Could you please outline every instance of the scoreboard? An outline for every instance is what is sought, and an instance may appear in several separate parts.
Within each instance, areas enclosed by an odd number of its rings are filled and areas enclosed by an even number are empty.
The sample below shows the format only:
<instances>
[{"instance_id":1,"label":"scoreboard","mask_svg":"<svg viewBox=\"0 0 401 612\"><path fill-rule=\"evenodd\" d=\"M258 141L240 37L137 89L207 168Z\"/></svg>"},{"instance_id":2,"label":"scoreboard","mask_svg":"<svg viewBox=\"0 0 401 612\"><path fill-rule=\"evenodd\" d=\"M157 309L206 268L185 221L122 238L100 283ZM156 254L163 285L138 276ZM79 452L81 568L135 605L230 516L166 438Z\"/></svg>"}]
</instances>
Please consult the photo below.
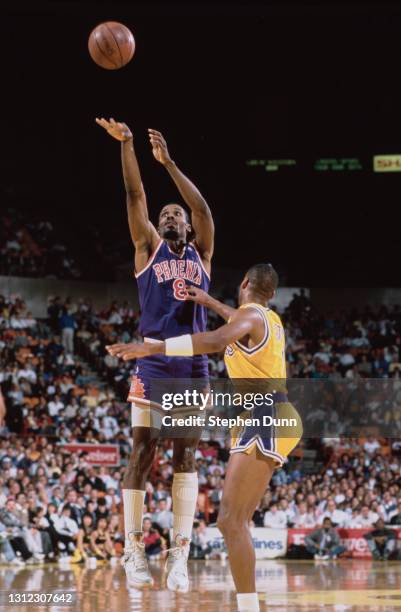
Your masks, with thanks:
<instances>
[{"instance_id":1,"label":"scoreboard","mask_svg":"<svg viewBox=\"0 0 401 612\"><path fill-rule=\"evenodd\" d=\"M249 159L246 163L247 167L258 168L270 173L275 172L285 173L294 171L328 173L356 173L364 171L378 173L393 172L401 172L401 154L384 154L371 157L326 157L310 159L282 158Z\"/></svg>"},{"instance_id":2,"label":"scoreboard","mask_svg":"<svg viewBox=\"0 0 401 612\"><path fill-rule=\"evenodd\" d=\"M373 161L373 168L375 172L401 172L401 155L391 154L393 155L378 155L374 156Z\"/></svg>"},{"instance_id":3,"label":"scoreboard","mask_svg":"<svg viewBox=\"0 0 401 612\"><path fill-rule=\"evenodd\" d=\"M338 172L347 171L355 171L362 170L363 166L361 160L355 157L353 158L325 158L317 159L314 164L314 170L321 172L328 171Z\"/></svg>"}]
</instances>

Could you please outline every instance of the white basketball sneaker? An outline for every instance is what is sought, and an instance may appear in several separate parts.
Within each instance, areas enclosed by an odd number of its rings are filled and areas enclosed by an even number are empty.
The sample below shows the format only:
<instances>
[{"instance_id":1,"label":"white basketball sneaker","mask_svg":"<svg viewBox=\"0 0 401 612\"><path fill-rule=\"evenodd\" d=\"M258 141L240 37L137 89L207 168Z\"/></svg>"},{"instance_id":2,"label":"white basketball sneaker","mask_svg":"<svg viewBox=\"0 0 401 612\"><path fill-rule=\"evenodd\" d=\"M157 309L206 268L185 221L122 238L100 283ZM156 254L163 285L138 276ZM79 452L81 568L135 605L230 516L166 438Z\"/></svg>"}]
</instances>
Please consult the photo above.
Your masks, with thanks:
<instances>
[{"instance_id":1,"label":"white basketball sneaker","mask_svg":"<svg viewBox=\"0 0 401 612\"><path fill-rule=\"evenodd\" d=\"M133 534L129 534L128 538L130 543L125 549L122 562L126 573L127 581L129 586L137 589L149 587L153 586L153 579L150 573L145 552L145 546L140 536Z\"/></svg>"},{"instance_id":2,"label":"white basketball sneaker","mask_svg":"<svg viewBox=\"0 0 401 612\"><path fill-rule=\"evenodd\" d=\"M169 549L169 552L165 568L166 580L167 588L172 591L184 593L188 592L189 588L189 583L187 563L189 552L189 540L177 534L173 547Z\"/></svg>"}]
</instances>

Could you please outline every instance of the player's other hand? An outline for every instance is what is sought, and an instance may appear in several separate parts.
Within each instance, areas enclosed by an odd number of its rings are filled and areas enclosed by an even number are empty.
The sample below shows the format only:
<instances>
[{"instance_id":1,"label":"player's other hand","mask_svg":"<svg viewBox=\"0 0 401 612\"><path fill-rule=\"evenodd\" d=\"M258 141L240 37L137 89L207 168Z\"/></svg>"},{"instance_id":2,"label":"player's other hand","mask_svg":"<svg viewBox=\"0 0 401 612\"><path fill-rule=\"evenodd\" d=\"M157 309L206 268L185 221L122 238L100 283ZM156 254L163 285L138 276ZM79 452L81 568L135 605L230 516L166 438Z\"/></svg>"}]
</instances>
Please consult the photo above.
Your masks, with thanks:
<instances>
[{"instance_id":1,"label":"player's other hand","mask_svg":"<svg viewBox=\"0 0 401 612\"><path fill-rule=\"evenodd\" d=\"M167 144L164 138L161 133L152 129L148 130L150 142L152 147L152 152L156 160L164 165L171 161L172 161L170 155L168 151Z\"/></svg>"},{"instance_id":2,"label":"player's other hand","mask_svg":"<svg viewBox=\"0 0 401 612\"><path fill-rule=\"evenodd\" d=\"M132 359L149 356L151 353L150 349L151 343L128 343L124 344L119 344L107 345L106 349L110 355L123 359L125 361Z\"/></svg>"},{"instance_id":3,"label":"player's other hand","mask_svg":"<svg viewBox=\"0 0 401 612\"><path fill-rule=\"evenodd\" d=\"M124 142L130 140L133 136L129 128L125 123L117 122L111 117L108 122L105 118L96 118L96 123L102 127L114 138L119 141Z\"/></svg>"},{"instance_id":4,"label":"player's other hand","mask_svg":"<svg viewBox=\"0 0 401 612\"><path fill-rule=\"evenodd\" d=\"M200 304L204 306L208 306L210 296L207 292L201 289L191 285L186 285L185 290L186 288L186 292L185 301L193 301Z\"/></svg>"}]
</instances>

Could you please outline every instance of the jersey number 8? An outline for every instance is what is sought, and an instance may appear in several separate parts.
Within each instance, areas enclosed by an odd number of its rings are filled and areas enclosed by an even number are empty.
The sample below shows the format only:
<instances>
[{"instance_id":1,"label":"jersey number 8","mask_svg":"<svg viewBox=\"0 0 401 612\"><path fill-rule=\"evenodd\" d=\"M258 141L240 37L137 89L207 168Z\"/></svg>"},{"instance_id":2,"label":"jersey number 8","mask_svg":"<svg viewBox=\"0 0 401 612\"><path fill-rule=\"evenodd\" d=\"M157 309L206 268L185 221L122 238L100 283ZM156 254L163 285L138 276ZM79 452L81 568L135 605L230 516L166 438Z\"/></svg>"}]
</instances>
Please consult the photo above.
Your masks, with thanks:
<instances>
[{"instance_id":1,"label":"jersey number 8","mask_svg":"<svg viewBox=\"0 0 401 612\"><path fill-rule=\"evenodd\" d=\"M174 280L173 285L174 293L174 297L178 300L184 301L186 296L186 288L185 290L186 285L185 280L181 278L178 278Z\"/></svg>"}]
</instances>

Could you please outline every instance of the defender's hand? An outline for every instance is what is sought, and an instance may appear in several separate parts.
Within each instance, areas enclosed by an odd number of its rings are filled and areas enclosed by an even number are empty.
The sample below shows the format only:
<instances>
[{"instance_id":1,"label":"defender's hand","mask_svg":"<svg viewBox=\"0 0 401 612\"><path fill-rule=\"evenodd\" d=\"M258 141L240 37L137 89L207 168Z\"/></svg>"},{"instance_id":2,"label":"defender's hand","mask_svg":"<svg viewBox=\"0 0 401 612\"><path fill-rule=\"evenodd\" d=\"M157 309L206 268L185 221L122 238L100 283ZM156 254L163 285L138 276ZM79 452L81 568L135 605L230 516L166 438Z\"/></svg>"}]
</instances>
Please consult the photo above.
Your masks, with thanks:
<instances>
[{"instance_id":1,"label":"defender's hand","mask_svg":"<svg viewBox=\"0 0 401 612\"><path fill-rule=\"evenodd\" d=\"M209 294L205 291L201 289L191 285L186 285L186 293L185 300L193 301L200 304L204 306L208 306L210 298Z\"/></svg>"},{"instance_id":2,"label":"defender's hand","mask_svg":"<svg viewBox=\"0 0 401 612\"><path fill-rule=\"evenodd\" d=\"M151 355L151 347L155 346L150 343L129 343L125 344L118 344L110 345L106 346L106 349L110 355L123 359L125 361L136 358L145 357Z\"/></svg>"},{"instance_id":3,"label":"defender's hand","mask_svg":"<svg viewBox=\"0 0 401 612\"><path fill-rule=\"evenodd\" d=\"M108 121L103 118L96 118L96 123L105 129L107 133L117 140L123 142L130 140L133 136L129 128L125 123L117 122L112 118Z\"/></svg>"},{"instance_id":4,"label":"defender's hand","mask_svg":"<svg viewBox=\"0 0 401 612\"><path fill-rule=\"evenodd\" d=\"M149 137L152 148L152 152L154 156L157 161L164 165L171 161L172 161L168 151L167 144L164 138L161 133L152 129L148 129Z\"/></svg>"}]
</instances>

